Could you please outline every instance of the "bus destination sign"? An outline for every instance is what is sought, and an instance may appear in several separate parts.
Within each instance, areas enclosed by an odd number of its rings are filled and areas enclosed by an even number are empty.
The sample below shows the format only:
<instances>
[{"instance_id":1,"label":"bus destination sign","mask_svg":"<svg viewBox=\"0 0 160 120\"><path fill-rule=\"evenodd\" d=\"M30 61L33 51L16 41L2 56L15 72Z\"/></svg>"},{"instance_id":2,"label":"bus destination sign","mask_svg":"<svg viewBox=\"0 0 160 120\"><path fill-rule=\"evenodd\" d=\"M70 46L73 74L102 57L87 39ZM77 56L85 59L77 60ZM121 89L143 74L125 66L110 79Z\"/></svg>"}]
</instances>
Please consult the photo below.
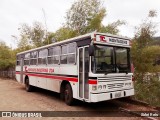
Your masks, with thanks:
<instances>
[{"instance_id":1,"label":"bus destination sign","mask_svg":"<svg viewBox=\"0 0 160 120\"><path fill-rule=\"evenodd\" d=\"M116 38L109 37L101 35L97 35L96 37L96 41L104 42L114 44L118 44L129 45L129 40L127 40Z\"/></svg>"}]
</instances>

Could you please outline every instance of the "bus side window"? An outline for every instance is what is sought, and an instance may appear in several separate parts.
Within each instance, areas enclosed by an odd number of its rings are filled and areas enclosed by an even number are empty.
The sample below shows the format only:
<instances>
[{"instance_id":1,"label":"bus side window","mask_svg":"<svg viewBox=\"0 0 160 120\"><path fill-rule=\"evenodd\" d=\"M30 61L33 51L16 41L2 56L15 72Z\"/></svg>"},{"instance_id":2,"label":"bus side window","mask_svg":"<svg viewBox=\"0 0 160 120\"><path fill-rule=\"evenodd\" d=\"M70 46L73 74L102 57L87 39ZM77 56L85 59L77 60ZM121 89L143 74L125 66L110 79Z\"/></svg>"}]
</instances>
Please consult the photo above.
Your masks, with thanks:
<instances>
[{"instance_id":1,"label":"bus side window","mask_svg":"<svg viewBox=\"0 0 160 120\"><path fill-rule=\"evenodd\" d=\"M63 45L61 48L61 64L67 64L67 56L68 50L67 49L67 45Z\"/></svg>"},{"instance_id":2,"label":"bus side window","mask_svg":"<svg viewBox=\"0 0 160 120\"><path fill-rule=\"evenodd\" d=\"M76 58L76 43L74 42L75 43L70 43L62 46L61 49L62 47L61 54L61 64L75 64Z\"/></svg>"},{"instance_id":3,"label":"bus side window","mask_svg":"<svg viewBox=\"0 0 160 120\"><path fill-rule=\"evenodd\" d=\"M48 49L48 54L47 61L48 59L48 64L53 64L53 48L54 47Z\"/></svg>"},{"instance_id":4,"label":"bus side window","mask_svg":"<svg viewBox=\"0 0 160 120\"><path fill-rule=\"evenodd\" d=\"M18 66L20 66L21 60L21 55L17 55L17 59L16 64Z\"/></svg>"},{"instance_id":5,"label":"bus side window","mask_svg":"<svg viewBox=\"0 0 160 120\"><path fill-rule=\"evenodd\" d=\"M38 64L41 65L47 64L47 59L48 53L48 49L43 49L39 51L38 60Z\"/></svg>"},{"instance_id":6,"label":"bus side window","mask_svg":"<svg viewBox=\"0 0 160 120\"><path fill-rule=\"evenodd\" d=\"M32 53L31 51L30 64L31 65L37 65L37 51L33 51Z\"/></svg>"},{"instance_id":7,"label":"bus side window","mask_svg":"<svg viewBox=\"0 0 160 120\"><path fill-rule=\"evenodd\" d=\"M26 53L24 57L24 65L30 65L30 53Z\"/></svg>"},{"instance_id":8,"label":"bus side window","mask_svg":"<svg viewBox=\"0 0 160 120\"><path fill-rule=\"evenodd\" d=\"M53 53L53 63L55 64L59 64L60 62L60 53L61 47L60 46L56 46L55 48L54 46Z\"/></svg>"},{"instance_id":9,"label":"bus side window","mask_svg":"<svg viewBox=\"0 0 160 120\"><path fill-rule=\"evenodd\" d=\"M75 43L70 43L68 44L68 48L67 61L68 64L75 64L76 62L75 63L76 59L76 43L74 42Z\"/></svg>"}]
</instances>

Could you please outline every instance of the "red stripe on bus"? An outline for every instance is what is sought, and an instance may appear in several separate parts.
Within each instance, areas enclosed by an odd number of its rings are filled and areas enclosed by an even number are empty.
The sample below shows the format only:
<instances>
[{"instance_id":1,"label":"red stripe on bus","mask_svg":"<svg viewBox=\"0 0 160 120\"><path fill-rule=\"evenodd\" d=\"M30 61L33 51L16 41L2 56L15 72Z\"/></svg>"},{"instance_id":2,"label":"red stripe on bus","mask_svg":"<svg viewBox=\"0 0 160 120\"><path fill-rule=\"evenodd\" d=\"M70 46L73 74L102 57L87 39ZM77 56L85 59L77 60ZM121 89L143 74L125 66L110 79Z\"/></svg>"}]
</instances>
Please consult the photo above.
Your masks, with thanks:
<instances>
[{"instance_id":1,"label":"red stripe on bus","mask_svg":"<svg viewBox=\"0 0 160 120\"><path fill-rule=\"evenodd\" d=\"M36 74L27 74L25 75L38 77L49 78L62 80L66 80L76 82L78 82L78 79L76 78L68 77L58 76L50 75Z\"/></svg>"},{"instance_id":2,"label":"red stripe on bus","mask_svg":"<svg viewBox=\"0 0 160 120\"><path fill-rule=\"evenodd\" d=\"M97 84L97 80L93 80L89 79L88 84Z\"/></svg>"},{"instance_id":3,"label":"red stripe on bus","mask_svg":"<svg viewBox=\"0 0 160 120\"><path fill-rule=\"evenodd\" d=\"M74 82L78 82L78 78L70 77L58 76L52 75L38 74L33 74L29 73L25 75L37 77L48 78L62 80L66 80ZM93 80L89 79L88 84L97 84L97 80ZM16 72L16 74L20 74L20 72Z\"/></svg>"}]
</instances>

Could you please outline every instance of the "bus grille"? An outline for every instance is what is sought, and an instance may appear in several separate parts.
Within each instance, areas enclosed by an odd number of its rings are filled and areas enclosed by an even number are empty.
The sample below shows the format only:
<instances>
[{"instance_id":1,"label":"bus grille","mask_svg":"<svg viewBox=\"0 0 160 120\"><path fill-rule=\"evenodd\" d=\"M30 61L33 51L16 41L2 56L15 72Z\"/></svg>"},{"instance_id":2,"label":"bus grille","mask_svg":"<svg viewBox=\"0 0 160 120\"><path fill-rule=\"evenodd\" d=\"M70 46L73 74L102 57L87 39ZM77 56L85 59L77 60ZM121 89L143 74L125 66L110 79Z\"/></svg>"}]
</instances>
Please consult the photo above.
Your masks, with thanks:
<instances>
[{"instance_id":1,"label":"bus grille","mask_svg":"<svg viewBox=\"0 0 160 120\"><path fill-rule=\"evenodd\" d=\"M131 76L115 76L111 77L99 77L98 79L98 83L101 84L106 84L107 86L107 90L112 90L125 89L125 83L127 83L131 81Z\"/></svg>"},{"instance_id":2,"label":"bus grille","mask_svg":"<svg viewBox=\"0 0 160 120\"><path fill-rule=\"evenodd\" d=\"M107 84L108 89L121 88L124 86L124 83L118 83L114 84Z\"/></svg>"},{"instance_id":3,"label":"bus grille","mask_svg":"<svg viewBox=\"0 0 160 120\"><path fill-rule=\"evenodd\" d=\"M112 77L100 77L98 78L98 82L107 82L120 81L126 81L131 80L131 76L114 76Z\"/></svg>"}]
</instances>

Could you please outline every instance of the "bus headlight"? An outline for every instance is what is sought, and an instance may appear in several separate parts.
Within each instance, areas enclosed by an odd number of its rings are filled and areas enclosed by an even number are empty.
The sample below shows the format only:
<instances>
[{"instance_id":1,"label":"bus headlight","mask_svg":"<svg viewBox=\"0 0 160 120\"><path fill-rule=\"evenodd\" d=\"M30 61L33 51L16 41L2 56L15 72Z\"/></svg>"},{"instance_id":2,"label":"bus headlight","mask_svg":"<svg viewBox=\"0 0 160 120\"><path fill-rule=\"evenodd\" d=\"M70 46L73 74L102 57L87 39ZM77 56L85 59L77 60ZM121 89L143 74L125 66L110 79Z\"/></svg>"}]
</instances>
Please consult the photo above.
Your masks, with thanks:
<instances>
[{"instance_id":1,"label":"bus headlight","mask_svg":"<svg viewBox=\"0 0 160 120\"><path fill-rule=\"evenodd\" d=\"M97 86L92 86L92 90L95 91L97 90Z\"/></svg>"}]
</instances>

